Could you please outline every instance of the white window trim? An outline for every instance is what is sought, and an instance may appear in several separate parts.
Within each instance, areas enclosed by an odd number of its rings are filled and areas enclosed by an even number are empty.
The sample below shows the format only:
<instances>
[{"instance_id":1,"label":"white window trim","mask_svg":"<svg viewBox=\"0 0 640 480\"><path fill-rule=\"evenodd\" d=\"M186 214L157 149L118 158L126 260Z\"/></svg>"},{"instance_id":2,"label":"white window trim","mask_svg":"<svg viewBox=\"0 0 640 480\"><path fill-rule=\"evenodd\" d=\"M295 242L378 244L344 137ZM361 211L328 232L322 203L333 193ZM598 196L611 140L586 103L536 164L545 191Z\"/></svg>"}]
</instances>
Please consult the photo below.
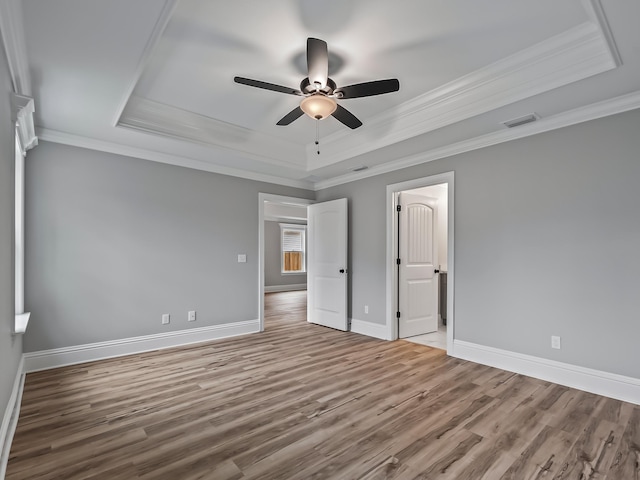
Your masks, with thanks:
<instances>
[{"instance_id":1,"label":"white window trim","mask_svg":"<svg viewBox=\"0 0 640 480\"><path fill-rule=\"evenodd\" d=\"M300 224L290 224L280 223L280 258L281 275L300 275L306 273L306 225ZM282 241L283 239L283 234L285 230L294 230L302 232L303 237L302 240L302 270L296 271L284 271L284 253Z\"/></svg>"},{"instance_id":2,"label":"white window trim","mask_svg":"<svg viewBox=\"0 0 640 480\"><path fill-rule=\"evenodd\" d=\"M26 152L38 144L33 121L34 103L32 98L14 94L12 97L13 119L15 123L14 200L14 264L15 316L12 334L25 334L30 317L30 312L24 312L24 306L25 287L24 280L25 251L24 238L24 214L25 180L25 160Z\"/></svg>"},{"instance_id":3,"label":"white window trim","mask_svg":"<svg viewBox=\"0 0 640 480\"><path fill-rule=\"evenodd\" d=\"M24 199L24 180L25 158L24 151L22 148L18 132L16 130L15 147L15 166L14 173L15 183L14 226L15 238L14 249L15 299L15 311L14 334L20 334L25 333L29 321L30 313L24 311Z\"/></svg>"}]
</instances>

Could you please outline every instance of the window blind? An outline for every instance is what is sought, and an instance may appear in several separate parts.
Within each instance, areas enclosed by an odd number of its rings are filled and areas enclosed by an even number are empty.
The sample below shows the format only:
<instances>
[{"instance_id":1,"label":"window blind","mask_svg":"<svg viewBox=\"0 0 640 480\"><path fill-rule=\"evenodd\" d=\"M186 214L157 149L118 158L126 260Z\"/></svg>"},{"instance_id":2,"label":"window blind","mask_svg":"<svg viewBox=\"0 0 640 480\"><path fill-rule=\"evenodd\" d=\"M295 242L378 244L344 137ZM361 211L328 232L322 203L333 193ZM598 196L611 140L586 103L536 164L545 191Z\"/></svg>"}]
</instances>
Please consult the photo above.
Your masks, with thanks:
<instances>
[{"instance_id":1,"label":"window blind","mask_svg":"<svg viewBox=\"0 0 640 480\"><path fill-rule=\"evenodd\" d=\"M302 238L302 232L299 231L285 230L282 237L282 247L284 252L299 252L303 251Z\"/></svg>"}]
</instances>

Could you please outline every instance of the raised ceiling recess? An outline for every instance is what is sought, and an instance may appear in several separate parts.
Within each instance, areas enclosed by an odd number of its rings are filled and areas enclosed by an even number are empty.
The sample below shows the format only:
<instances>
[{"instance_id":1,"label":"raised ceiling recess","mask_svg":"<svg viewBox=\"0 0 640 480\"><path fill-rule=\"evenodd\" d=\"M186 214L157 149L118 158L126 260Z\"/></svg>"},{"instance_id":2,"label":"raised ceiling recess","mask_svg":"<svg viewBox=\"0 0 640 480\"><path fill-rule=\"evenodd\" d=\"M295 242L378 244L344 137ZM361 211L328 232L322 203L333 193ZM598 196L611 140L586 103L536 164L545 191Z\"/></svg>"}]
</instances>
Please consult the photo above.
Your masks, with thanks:
<instances>
[{"instance_id":1,"label":"raised ceiling recess","mask_svg":"<svg viewBox=\"0 0 640 480\"><path fill-rule=\"evenodd\" d=\"M308 188L319 188L495 143L640 106L640 59L638 55L640 2L609 0L492 0L404 1L401 8L394 2L282 0L214 3L206 0L111 0L103 3L78 0L7 0L0 8L0 26L14 75L35 100L37 133L41 139L119 153L157 161ZM300 100L319 91L297 87L306 77L311 89L316 68L308 62L307 38L324 40L329 48L322 53L320 89L329 89L331 97L343 87L378 79L397 79L400 90L388 95L334 98L338 113L319 122L300 112ZM300 94L284 95L235 83L234 77L280 86L292 86ZM537 121L506 129L502 122L534 113ZM317 122L323 145L319 156L314 145ZM350 112L362 125L340 118L341 108Z\"/></svg>"}]
</instances>

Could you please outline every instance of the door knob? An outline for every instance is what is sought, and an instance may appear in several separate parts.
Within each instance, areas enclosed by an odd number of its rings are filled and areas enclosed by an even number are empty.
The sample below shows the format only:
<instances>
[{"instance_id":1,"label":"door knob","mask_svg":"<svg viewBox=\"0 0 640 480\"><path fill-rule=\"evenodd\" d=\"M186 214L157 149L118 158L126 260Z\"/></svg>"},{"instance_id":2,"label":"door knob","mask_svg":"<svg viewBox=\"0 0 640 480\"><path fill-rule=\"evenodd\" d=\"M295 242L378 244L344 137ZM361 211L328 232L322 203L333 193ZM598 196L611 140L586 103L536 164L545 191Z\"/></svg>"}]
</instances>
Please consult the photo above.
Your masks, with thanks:
<instances>
[{"instance_id":1,"label":"door knob","mask_svg":"<svg viewBox=\"0 0 640 480\"><path fill-rule=\"evenodd\" d=\"M434 269L434 274L436 274L440 273L440 270L438 269Z\"/></svg>"},{"instance_id":2,"label":"door knob","mask_svg":"<svg viewBox=\"0 0 640 480\"><path fill-rule=\"evenodd\" d=\"M340 268L339 273L345 273L345 269L341 269Z\"/></svg>"}]
</instances>

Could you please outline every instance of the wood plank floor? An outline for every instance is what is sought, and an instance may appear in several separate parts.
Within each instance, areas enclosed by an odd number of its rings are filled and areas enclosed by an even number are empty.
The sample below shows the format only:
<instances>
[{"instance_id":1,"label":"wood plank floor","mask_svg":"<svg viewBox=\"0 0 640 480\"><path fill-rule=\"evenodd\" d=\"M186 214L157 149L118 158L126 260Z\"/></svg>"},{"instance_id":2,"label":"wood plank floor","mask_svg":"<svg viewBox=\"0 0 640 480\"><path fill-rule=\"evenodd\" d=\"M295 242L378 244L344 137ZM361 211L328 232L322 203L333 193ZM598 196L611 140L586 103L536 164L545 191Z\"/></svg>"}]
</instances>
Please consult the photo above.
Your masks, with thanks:
<instances>
[{"instance_id":1,"label":"wood plank floor","mask_svg":"<svg viewBox=\"0 0 640 480\"><path fill-rule=\"evenodd\" d=\"M216 479L384 479L529 480L533 479L640 480L640 407L523 376L447 357L443 351L403 341L387 342L307 324L304 292L267 294L265 333L27 374L20 418L10 454L7 479Z\"/></svg>"}]
</instances>

